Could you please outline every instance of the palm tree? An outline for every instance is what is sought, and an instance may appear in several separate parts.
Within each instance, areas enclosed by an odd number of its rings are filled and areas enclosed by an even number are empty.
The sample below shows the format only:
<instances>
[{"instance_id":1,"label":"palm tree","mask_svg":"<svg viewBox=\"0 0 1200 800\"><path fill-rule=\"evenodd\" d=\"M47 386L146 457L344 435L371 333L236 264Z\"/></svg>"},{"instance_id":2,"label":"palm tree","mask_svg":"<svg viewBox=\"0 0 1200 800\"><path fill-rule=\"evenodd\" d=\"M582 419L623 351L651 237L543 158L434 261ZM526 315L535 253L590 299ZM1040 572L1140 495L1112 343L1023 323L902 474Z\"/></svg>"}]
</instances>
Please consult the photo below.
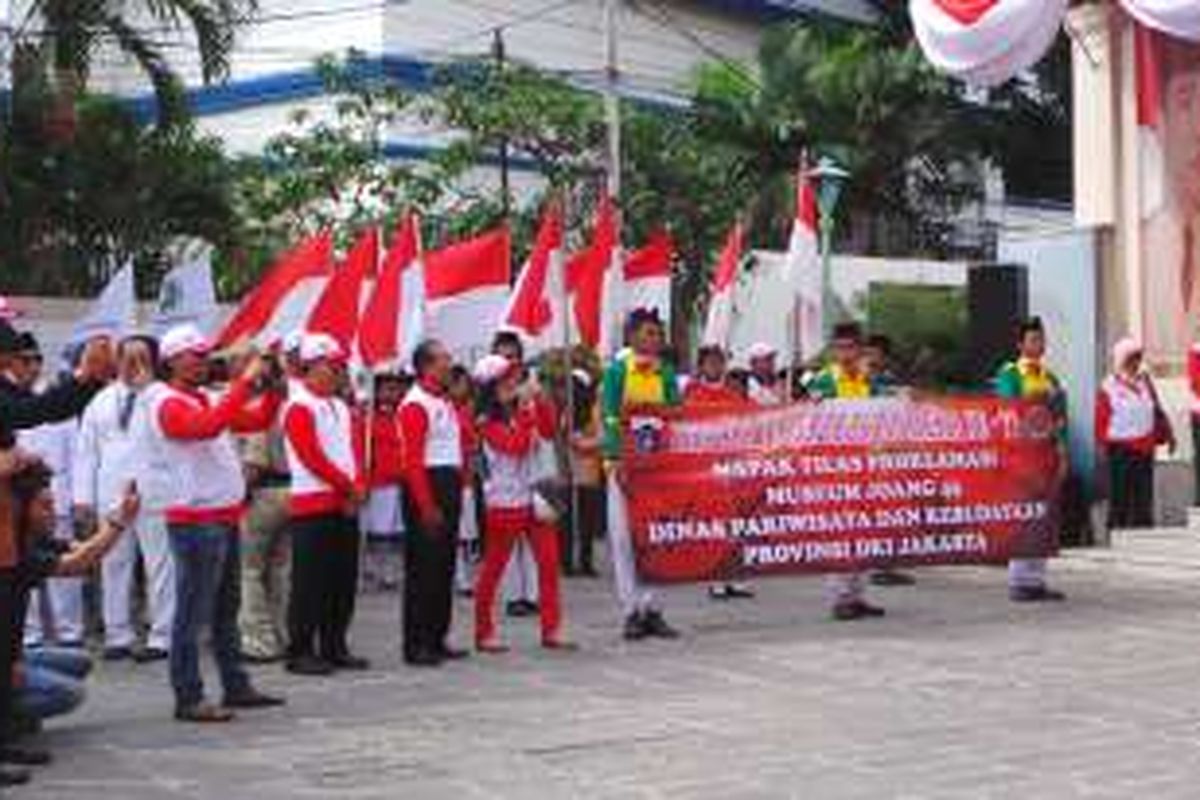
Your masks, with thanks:
<instances>
[{"instance_id":1,"label":"palm tree","mask_svg":"<svg viewBox=\"0 0 1200 800\"><path fill-rule=\"evenodd\" d=\"M258 6L258 0L32 0L18 28L18 42L24 53L21 63L36 64L53 74L56 91L55 124L73 126L73 106L78 93L86 88L94 59L103 50L111 47L133 58L152 83L157 100L160 120L169 124L185 116L179 81L166 55L173 36L190 32L195 38L205 83L220 80L227 75L236 29L250 21Z\"/></svg>"}]
</instances>

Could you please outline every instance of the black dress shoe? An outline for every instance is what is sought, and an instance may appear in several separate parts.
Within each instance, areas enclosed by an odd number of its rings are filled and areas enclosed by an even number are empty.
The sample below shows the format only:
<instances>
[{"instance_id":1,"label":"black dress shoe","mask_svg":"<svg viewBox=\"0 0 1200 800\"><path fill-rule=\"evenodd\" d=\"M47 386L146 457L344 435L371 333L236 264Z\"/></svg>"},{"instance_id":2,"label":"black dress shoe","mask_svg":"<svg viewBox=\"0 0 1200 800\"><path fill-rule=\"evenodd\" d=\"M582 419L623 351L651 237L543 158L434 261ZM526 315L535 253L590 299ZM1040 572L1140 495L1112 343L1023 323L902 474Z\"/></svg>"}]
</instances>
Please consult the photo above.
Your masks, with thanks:
<instances>
[{"instance_id":1,"label":"black dress shoe","mask_svg":"<svg viewBox=\"0 0 1200 800\"><path fill-rule=\"evenodd\" d=\"M347 653L326 659L331 666L338 670L361 671L370 669L370 663L368 659Z\"/></svg>"},{"instance_id":2,"label":"black dress shoe","mask_svg":"<svg viewBox=\"0 0 1200 800\"><path fill-rule=\"evenodd\" d=\"M657 611L647 611L644 616L644 624L647 636L656 638L669 639L676 639L680 636L679 632L667 623L661 612Z\"/></svg>"},{"instance_id":3,"label":"black dress shoe","mask_svg":"<svg viewBox=\"0 0 1200 800\"><path fill-rule=\"evenodd\" d=\"M109 662L117 662L131 659L133 655L131 648L127 647L106 647L103 652L103 660Z\"/></svg>"},{"instance_id":4,"label":"black dress shoe","mask_svg":"<svg viewBox=\"0 0 1200 800\"><path fill-rule=\"evenodd\" d=\"M24 785L29 783L30 779L30 774L26 771L22 770L0 769L0 787L8 786L8 787Z\"/></svg>"},{"instance_id":5,"label":"black dress shoe","mask_svg":"<svg viewBox=\"0 0 1200 800\"><path fill-rule=\"evenodd\" d=\"M1018 603L1055 602L1060 602L1066 599L1065 594L1059 591L1050 589L1044 586L1036 586L1032 587L1015 587L1010 590L1010 601Z\"/></svg>"},{"instance_id":6,"label":"black dress shoe","mask_svg":"<svg viewBox=\"0 0 1200 800\"><path fill-rule=\"evenodd\" d=\"M147 647L135 653L132 657L136 663L143 664L151 663L165 660L169 657L169 653L165 649L152 647Z\"/></svg>"},{"instance_id":7,"label":"black dress shoe","mask_svg":"<svg viewBox=\"0 0 1200 800\"><path fill-rule=\"evenodd\" d=\"M286 701L282 698L265 694L253 688L247 688L239 692L225 696L222 705L227 708L233 708L250 709L276 707L285 705Z\"/></svg>"},{"instance_id":8,"label":"black dress shoe","mask_svg":"<svg viewBox=\"0 0 1200 800\"><path fill-rule=\"evenodd\" d=\"M437 652L438 657L445 661L463 660L469 657L469 652L465 650L454 648L447 646L442 646Z\"/></svg>"},{"instance_id":9,"label":"black dress shoe","mask_svg":"<svg viewBox=\"0 0 1200 800\"><path fill-rule=\"evenodd\" d=\"M639 612L634 612L629 615L624 622L623 631L623 638L627 641L639 641L646 638L648 634L646 627L644 615Z\"/></svg>"},{"instance_id":10,"label":"black dress shoe","mask_svg":"<svg viewBox=\"0 0 1200 800\"><path fill-rule=\"evenodd\" d=\"M863 601L851 601L836 604L831 614L836 621L853 621L861 619L883 617L886 613L885 609L870 604Z\"/></svg>"},{"instance_id":11,"label":"black dress shoe","mask_svg":"<svg viewBox=\"0 0 1200 800\"><path fill-rule=\"evenodd\" d=\"M333 667L326 661L311 655L304 655L288 659L285 667L286 671L292 674L307 676L327 676L333 673Z\"/></svg>"},{"instance_id":12,"label":"black dress shoe","mask_svg":"<svg viewBox=\"0 0 1200 800\"><path fill-rule=\"evenodd\" d=\"M409 665L414 667L431 668L443 666L443 658L434 652L425 652L419 652L405 657L405 662Z\"/></svg>"},{"instance_id":13,"label":"black dress shoe","mask_svg":"<svg viewBox=\"0 0 1200 800\"><path fill-rule=\"evenodd\" d=\"M520 618L529 616L528 607L526 601L520 600L509 601L506 605L506 615L513 618Z\"/></svg>"},{"instance_id":14,"label":"black dress shoe","mask_svg":"<svg viewBox=\"0 0 1200 800\"><path fill-rule=\"evenodd\" d=\"M916 579L908 573L890 569L883 569L872 574L870 579L872 584L878 586L889 587L910 586L916 584Z\"/></svg>"},{"instance_id":15,"label":"black dress shoe","mask_svg":"<svg viewBox=\"0 0 1200 800\"><path fill-rule=\"evenodd\" d=\"M10 745L0 746L0 763L10 764L20 766L44 766L51 763L52 757L48 751Z\"/></svg>"}]
</instances>

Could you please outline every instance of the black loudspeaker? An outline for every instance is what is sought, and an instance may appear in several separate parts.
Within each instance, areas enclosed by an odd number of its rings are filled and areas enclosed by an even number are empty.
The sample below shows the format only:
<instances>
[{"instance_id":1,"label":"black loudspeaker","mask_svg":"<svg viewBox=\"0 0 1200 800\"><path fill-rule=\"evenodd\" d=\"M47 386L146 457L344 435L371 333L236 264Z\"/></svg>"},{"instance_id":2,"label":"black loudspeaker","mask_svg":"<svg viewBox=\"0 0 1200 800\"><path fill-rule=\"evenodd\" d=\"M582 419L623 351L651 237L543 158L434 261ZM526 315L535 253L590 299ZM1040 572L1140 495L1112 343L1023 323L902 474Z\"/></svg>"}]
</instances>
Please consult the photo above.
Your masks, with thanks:
<instances>
[{"instance_id":1,"label":"black loudspeaker","mask_svg":"<svg viewBox=\"0 0 1200 800\"><path fill-rule=\"evenodd\" d=\"M979 264L968 268L968 366L972 381L981 385L987 383L1003 363L1015 355L1017 328L1028 315L1028 279L1026 266L1007 264Z\"/></svg>"}]
</instances>

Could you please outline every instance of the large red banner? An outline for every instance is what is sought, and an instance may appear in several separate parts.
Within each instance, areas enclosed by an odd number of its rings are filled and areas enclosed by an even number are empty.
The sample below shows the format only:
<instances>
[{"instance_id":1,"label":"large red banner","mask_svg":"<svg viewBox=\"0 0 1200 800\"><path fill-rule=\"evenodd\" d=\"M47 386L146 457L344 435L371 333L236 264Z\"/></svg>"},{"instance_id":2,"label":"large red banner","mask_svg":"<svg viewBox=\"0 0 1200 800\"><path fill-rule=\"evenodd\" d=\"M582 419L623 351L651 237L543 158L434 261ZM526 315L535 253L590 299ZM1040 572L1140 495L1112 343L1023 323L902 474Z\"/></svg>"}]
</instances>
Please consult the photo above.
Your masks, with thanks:
<instances>
[{"instance_id":1,"label":"large red banner","mask_svg":"<svg viewBox=\"0 0 1200 800\"><path fill-rule=\"evenodd\" d=\"M852 571L885 565L995 563L1015 557L1044 557L1057 552L1057 495L1063 463L1053 416L1042 406L999 399L937 399L836 401L722 413L686 411L670 417L634 414L628 419L621 479L627 498L630 530L640 577L651 582L709 581L770 574Z\"/></svg>"}]
</instances>

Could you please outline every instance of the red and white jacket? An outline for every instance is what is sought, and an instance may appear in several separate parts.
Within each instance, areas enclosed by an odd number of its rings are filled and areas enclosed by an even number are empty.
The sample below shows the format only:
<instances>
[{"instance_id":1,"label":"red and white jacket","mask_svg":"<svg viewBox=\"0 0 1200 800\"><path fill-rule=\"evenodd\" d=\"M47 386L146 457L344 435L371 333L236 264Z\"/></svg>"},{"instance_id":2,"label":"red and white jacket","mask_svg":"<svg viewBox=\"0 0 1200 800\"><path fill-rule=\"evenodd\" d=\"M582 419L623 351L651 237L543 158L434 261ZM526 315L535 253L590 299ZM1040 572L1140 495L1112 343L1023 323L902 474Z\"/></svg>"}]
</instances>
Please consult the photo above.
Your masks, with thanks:
<instances>
[{"instance_id":1,"label":"red and white jacket","mask_svg":"<svg viewBox=\"0 0 1200 800\"><path fill-rule=\"evenodd\" d=\"M1096 410L1096 440L1105 445L1119 445L1147 455L1153 454L1158 443L1160 419L1157 396L1148 376L1141 375L1134 381L1111 375L1102 382L1098 395Z\"/></svg>"},{"instance_id":2,"label":"red and white jacket","mask_svg":"<svg viewBox=\"0 0 1200 800\"><path fill-rule=\"evenodd\" d=\"M398 486L403 481L404 450L397 410L379 408L372 414L366 409L359 413L371 416L370 432L371 454L369 469L369 486L374 489Z\"/></svg>"},{"instance_id":3,"label":"red and white jacket","mask_svg":"<svg viewBox=\"0 0 1200 800\"><path fill-rule=\"evenodd\" d=\"M321 396L302 384L292 387L283 417L286 453L291 477L290 508L292 516L299 517L341 513L347 508L347 500L365 484L361 466L361 447L354 417L348 404L337 396Z\"/></svg>"},{"instance_id":4,"label":"red and white jacket","mask_svg":"<svg viewBox=\"0 0 1200 800\"><path fill-rule=\"evenodd\" d=\"M532 507L534 491L533 484L535 460L538 446L543 439L554 435L554 410L548 403L538 403L532 406L523 406L512 420L486 419L479 425L479 434L483 452L487 465L487 474L483 484L485 507L489 510L514 510Z\"/></svg>"},{"instance_id":5,"label":"red and white jacket","mask_svg":"<svg viewBox=\"0 0 1200 800\"><path fill-rule=\"evenodd\" d=\"M207 390L195 390L164 384L157 387L151 399L151 427L161 443L168 480L163 482L170 487L165 514L169 524L237 524L245 506L246 486L241 465L231 433L249 433L264 430L270 425L279 407L280 397L269 393L257 399L252 399L250 385L238 378L223 395Z\"/></svg>"},{"instance_id":6,"label":"red and white jacket","mask_svg":"<svg viewBox=\"0 0 1200 800\"><path fill-rule=\"evenodd\" d=\"M401 434L404 445L405 461L405 487L422 514L429 514L437 508L427 470L450 468L462 471L465 462L463 437L458 412L440 387L418 383L411 388L401 406L400 415Z\"/></svg>"}]
</instances>

